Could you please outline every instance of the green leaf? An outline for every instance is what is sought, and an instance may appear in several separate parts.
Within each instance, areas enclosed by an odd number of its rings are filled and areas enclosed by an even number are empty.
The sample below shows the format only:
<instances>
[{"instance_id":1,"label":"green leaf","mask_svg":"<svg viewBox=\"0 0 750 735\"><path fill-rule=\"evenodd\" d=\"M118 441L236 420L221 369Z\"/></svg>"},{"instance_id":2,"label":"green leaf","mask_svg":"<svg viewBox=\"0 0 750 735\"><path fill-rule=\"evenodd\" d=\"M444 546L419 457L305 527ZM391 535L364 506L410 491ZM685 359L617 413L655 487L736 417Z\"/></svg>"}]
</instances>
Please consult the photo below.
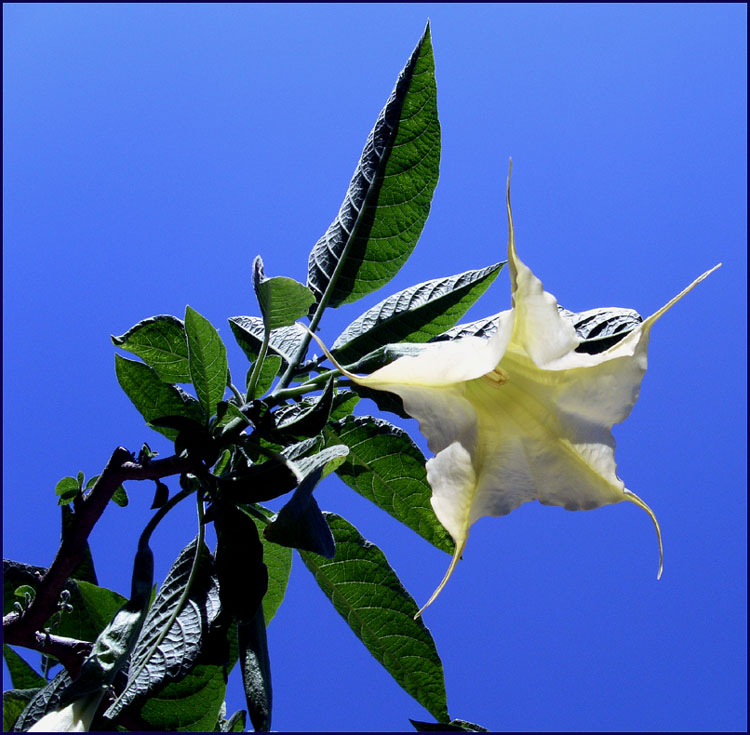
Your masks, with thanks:
<instances>
[{"instance_id":1,"label":"green leaf","mask_svg":"<svg viewBox=\"0 0 750 735\"><path fill-rule=\"evenodd\" d=\"M491 731L479 725L462 720L457 719L452 721L448 724L423 722L409 719L417 732L449 732L453 731L460 732L489 732Z\"/></svg>"},{"instance_id":2,"label":"green leaf","mask_svg":"<svg viewBox=\"0 0 750 735\"><path fill-rule=\"evenodd\" d=\"M19 654L6 644L3 644L3 654L11 677L12 687L20 690L41 688L47 684L46 680L29 665Z\"/></svg>"},{"instance_id":3,"label":"green leaf","mask_svg":"<svg viewBox=\"0 0 750 735\"><path fill-rule=\"evenodd\" d=\"M439 335L431 340L432 342L439 341L460 339L466 337L475 337L488 338L497 331L498 318L502 312L497 313L497 314L468 323L457 325Z\"/></svg>"},{"instance_id":4,"label":"green leaf","mask_svg":"<svg viewBox=\"0 0 750 735\"><path fill-rule=\"evenodd\" d=\"M185 314L185 327L187 335L189 368L192 382L199 400L206 416L212 416L216 411L217 404L223 399L227 383L227 362L226 349L218 333L211 323L188 305Z\"/></svg>"},{"instance_id":5,"label":"green leaf","mask_svg":"<svg viewBox=\"0 0 750 735\"><path fill-rule=\"evenodd\" d=\"M309 257L307 282L319 303L326 292L329 296L328 305L335 307L352 302L382 287L394 277L414 249L429 213L431 200L438 179L440 151L440 127L437 115L437 96L429 25L400 75L394 89L368 138L339 213L324 235L315 245Z\"/></svg>"},{"instance_id":6,"label":"green leaf","mask_svg":"<svg viewBox=\"0 0 750 735\"><path fill-rule=\"evenodd\" d=\"M268 542L262 534L265 524L258 519L253 517L263 545L263 559L268 571L268 589L263 599L263 609L266 626L270 623L284 599L291 571L293 554L292 549ZM269 518L273 515L272 511L255 504L255 508Z\"/></svg>"},{"instance_id":7,"label":"green leaf","mask_svg":"<svg viewBox=\"0 0 750 735\"><path fill-rule=\"evenodd\" d=\"M196 665L184 678L170 683L162 689L148 697L140 711L140 716L149 726L149 730L167 732L211 732L216 724L226 691L223 667L215 665Z\"/></svg>"},{"instance_id":8,"label":"green leaf","mask_svg":"<svg viewBox=\"0 0 750 735\"><path fill-rule=\"evenodd\" d=\"M403 586L380 549L364 539L352 525L338 515L327 513L326 517L336 542L336 555L331 561L303 551L299 554L323 591L357 636L400 686L430 712L439 721L447 723L450 719L447 710L443 668L431 635L421 620L413 620L419 608Z\"/></svg>"},{"instance_id":9,"label":"green leaf","mask_svg":"<svg viewBox=\"0 0 750 735\"><path fill-rule=\"evenodd\" d=\"M58 497L59 495L58 504L65 505L73 501L80 491L80 486L76 478L68 476L63 478L56 484L55 492Z\"/></svg>"},{"instance_id":10,"label":"green leaf","mask_svg":"<svg viewBox=\"0 0 750 735\"><path fill-rule=\"evenodd\" d=\"M261 257L257 255L253 264L253 284L263 317L265 331L269 331L293 325L296 321L306 315L315 298L311 291L304 285L290 278L282 277L266 278Z\"/></svg>"},{"instance_id":11,"label":"green leaf","mask_svg":"<svg viewBox=\"0 0 750 735\"><path fill-rule=\"evenodd\" d=\"M126 604L127 599L115 591L101 587L83 580L75 580L82 603L80 607L81 613L85 615L91 627L99 632L103 630L119 609Z\"/></svg>"},{"instance_id":12,"label":"green leaf","mask_svg":"<svg viewBox=\"0 0 750 735\"><path fill-rule=\"evenodd\" d=\"M281 356L268 354L263 363L255 390L255 396L263 396L271 387L274 380L280 371L283 362ZM246 388L249 387L250 376L252 372L252 368L248 370L246 382Z\"/></svg>"},{"instance_id":13,"label":"green leaf","mask_svg":"<svg viewBox=\"0 0 750 735\"><path fill-rule=\"evenodd\" d=\"M33 689L16 689L4 691L2 700L3 704L3 732L9 732L18 730L14 726L19 716L27 706L30 701L40 690L35 688Z\"/></svg>"},{"instance_id":14,"label":"green leaf","mask_svg":"<svg viewBox=\"0 0 750 735\"><path fill-rule=\"evenodd\" d=\"M112 501L116 504L121 507L125 507L128 505L129 501L127 494L123 486L119 486L114 492L112 496Z\"/></svg>"},{"instance_id":15,"label":"green leaf","mask_svg":"<svg viewBox=\"0 0 750 735\"><path fill-rule=\"evenodd\" d=\"M120 385L147 422L167 416L183 416L203 425L205 421L204 414L198 401L194 398L175 386L167 384L160 380L153 369L142 363L124 358L115 354L115 365L117 378ZM151 427L170 439L174 439L178 432L169 428Z\"/></svg>"},{"instance_id":16,"label":"green leaf","mask_svg":"<svg viewBox=\"0 0 750 735\"><path fill-rule=\"evenodd\" d=\"M229 318L229 323L236 340L249 360L253 362L257 359L263 339L264 331L263 321L260 317L238 316ZM293 361L297 350L304 337L304 332L294 325L289 327L282 327L271 332L269 339L269 350L282 358L287 364Z\"/></svg>"},{"instance_id":17,"label":"green leaf","mask_svg":"<svg viewBox=\"0 0 750 735\"><path fill-rule=\"evenodd\" d=\"M191 379L188 360L188 347L185 326L182 320L170 315L158 315L140 322L119 337L111 336L114 345L137 355L148 365L153 368L161 380L167 383L190 383Z\"/></svg>"},{"instance_id":18,"label":"green leaf","mask_svg":"<svg viewBox=\"0 0 750 735\"><path fill-rule=\"evenodd\" d=\"M260 606L251 620L244 623L238 623L238 638L243 684L249 715L255 732L270 732L271 724L272 698L271 673L263 611Z\"/></svg>"},{"instance_id":19,"label":"green leaf","mask_svg":"<svg viewBox=\"0 0 750 735\"><path fill-rule=\"evenodd\" d=\"M470 271L449 277L431 280L404 290L389 297L366 312L349 325L334 343L332 351L335 357L344 364L354 362L386 343L425 342L452 327L486 290L496 277L503 264L498 263L486 268Z\"/></svg>"},{"instance_id":20,"label":"green leaf","mask_svg":"<svg viewBox=\"0 0 750 735\"><path fill-rule=\"evenodd\" d=\"M202 643L210 626L219 614L220 608L218 585L213 569L213 559L205 545L201 549L198 568L185 604L152 655L153 646L160 637L181 597L190 576L197 543L197 536L181 552L169 571L149 611L131 657L127 684L117 700L104 714L111 719L135 700L147 697L167 682L179 679L192 669L201 650ZM211 726L217 721L214 716Z\"/></svg>"},{"instance_id":21,"label":"green leaf","mask_svg":"<svg viewBox=\"0 0 750 735\"><path fill-rule=\"evenodd\" d=\"M24 600L28 596L32 601L35 595L35 589L29 585L22 585L17 588L14 592L14 597Z\"/></svg>"},{"instance_id":22,"label":"green leaf","mask_svg":"<svg viewBox=\"0 0 750 735\"><path fill-rule=\"evenodd\" d=\"M430 503L432 490L427 481L424 455L404 431L384 420L368 416L362 417L349 416L338 422L329 424L324 433L328 443L343 444L349 448L349 454L337 471L338 476L350 487L443 551L452 554L454 549L453 540L437 519Z\"/></svg>"}]
</instances>

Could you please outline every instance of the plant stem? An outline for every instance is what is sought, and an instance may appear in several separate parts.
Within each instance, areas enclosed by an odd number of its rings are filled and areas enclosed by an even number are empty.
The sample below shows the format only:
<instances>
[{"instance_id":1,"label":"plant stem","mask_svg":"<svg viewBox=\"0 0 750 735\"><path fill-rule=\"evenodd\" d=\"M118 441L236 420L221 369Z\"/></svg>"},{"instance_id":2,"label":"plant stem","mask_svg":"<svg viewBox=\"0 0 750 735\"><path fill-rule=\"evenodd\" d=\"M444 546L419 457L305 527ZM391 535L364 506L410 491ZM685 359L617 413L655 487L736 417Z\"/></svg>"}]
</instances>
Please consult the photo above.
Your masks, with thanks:
<instances>
[{"instance_id":1,"label":"plant stem","mask_svg":"<svg viewBox=\"0 0 750 735\"><path fill-rule=\"evenodd\" d=\"M255 391L260 374L261 368L266 356L268 348L270 335L269 330L264 328L264 335L259 355L254 364L250 379L247 388L246 401L249 402L253 400L255 396Z\"/></svg>"}]
</instances>

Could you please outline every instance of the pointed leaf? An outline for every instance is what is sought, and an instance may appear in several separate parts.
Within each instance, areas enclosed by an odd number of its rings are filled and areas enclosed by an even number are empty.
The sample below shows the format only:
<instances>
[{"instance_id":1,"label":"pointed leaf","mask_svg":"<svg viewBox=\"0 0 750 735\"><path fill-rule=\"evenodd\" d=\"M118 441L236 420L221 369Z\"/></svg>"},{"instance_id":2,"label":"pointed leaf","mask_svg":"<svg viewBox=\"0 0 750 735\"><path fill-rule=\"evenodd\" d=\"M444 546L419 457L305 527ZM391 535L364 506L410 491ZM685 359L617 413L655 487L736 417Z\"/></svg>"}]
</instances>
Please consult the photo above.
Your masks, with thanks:
<instances>
[{"instance_id":1,"label":"pointed leaf","mask_svg":"<svg viewBox=\"0 0 750 735\"><path fill-rule=\"evenodd\" d=\"M223 398L227 383L227 364L226 349L218 333L211 323L188 305L185 314L185 327L187 335L189 368L192 382L195 388L196 394L206 415L211 417L216 411L217 405Z\"/></svg>"},{"instance_id":2,"label":"pointed leaf","mask_svg":"<svg viewBox=\"0 0 750 735\"><path fill-rule=\"evenodd\" d=\"M389 282L406 261L414 248L425 224L439 173L440 139L431 37L428 25L416 48L399 76L394 89L369 136L337 217L314 247L309 257L307 282L318 302L328 292L328 305L335 307L355 301Z\"/></svg>"},{"instance_id":3,"label":"pointed leaf","mask_svg":"<svg viewBox=\"0 0 750 735\"><path fill-rule=\"evenodd\" d=\"M119 337L111 336L114 345L138 355L147 365L153 368L161 380L167 383L190 383L191 379L189 367L187 338L183 321L171 315L158 315L140 322Z\"/></svg>"},{"instance_id":4,"label":"pointed leaf","mask_svg":"<svg viewBox=\"0 0 750 735\"><path fill-rule=\"evenodd\" d=\"M348 326L333 345L333 355L343 364L354 362L386 343L415 342L425 342L452 327L486 290L496 277L503 264L499 263L483 269L471 271L445 278L434 279L404 290L389 297L364 313Z\"/></svg>"},{"instance_id":5,"label":"pointed leaf","mask_svg":"<svg viewBox=\"0 0 750 735\"><path fill-rule=\"evenodd\" d=\"M147 422L167 416L180 415L199 423L204 423L204 415L199 403L194 398L175 386L167 384L160 380L153 369L142 363L124 358L119 355L115 355L116 376L120 385ZM173 429L151 427L170 439L174 439L178 433Z\"/></svg>"},{"instance_id":6,"label":"pointed leaf","mask_svg":"<svg viewBox=\"0 0 750 735\"><path fill-rule=\"evenodd\" d=\"M243 683L249 715L255 732L270 732L271 724L272 696L271 673L266 634L266 627L262 608L259 607L251 620L244 623L238 623L238 639Z\"/></svg>"},{"instance_id":7,"label":"pointed leaf","mask_svg":"<svg viewBox=\"0 0 750 735\"><path fill-rule=\"evenodd\" d=\"M260 317L238 316L229 318L229 323L236 340L249 360L253 362L257 359L263 339L264 331L263 321ZM304 332L295 326L282 327L271 332L269 340L269 350L279 356L287 363L293 361L297 350L304 337Z\"/></svg>"},{"instance_id":8,"label":"pointed leaf","mask_svg":"<svg viewBox=\"0 0 750 735\"><path fill-rule=\"evenodd\" d=\"M335 553L335 545L333 537L324 516L312 495L313 490L321 478L323 467L319 466L303 479L289 502L284 505L274 521L264 529L263 535L268 541L288 547L307 550L331 559Z\"/></svg>"},{"instance_id":9,"label":"pointed leaf","mask_svg":"<svg viewBox=\"0 0 750 735\"><path fill-rule=\"evenodd\" d=\"M336 542L336 555L331 561L303 551L299 554L323 591L357 636L400 686L441 722L449 722L442 665L431 635L420 619L414 620L418 607L403 586L380 549L364 539L350 523L335 514L327 513L326 517Z\"/></svg>"},{"instance_id":10,"label":"pointed leaf","mask_svg":"<svg viewBox=\"0 0 750 735\"><path fill-rule=\"evenodd\" d=\"M11 677L11 681L13 689L34 689L43 687L47 684L46 680L29 665L19 654L6 644L3 644L3 655Z\"/></svg>"},{"instance_id":11,"label":"pointed leaf","mask_svg":"<svg viewBox=\"0 0 750 735\"><path fill-rule=\"evenodd\" d=\"M220 610L220 605L217 580L214 573L212 556L205 545L201 548L198 560L198 567L186 602L154 652L153 647L169 620L187 584L193 563L197 542L197 537L183 549L169 571L149 611L132 654L128 676L128 683L119 698L105 713L107 717L113 718L123 709L137 699L145 698L167 682L182 678L192 669L201 650L201 645L209 627L216 618Z\"/></svg>"},{"instance_id":12,"label":"pointed leaf","mask_svg":"<svg viewBox=\"0 0 750 735\"><path fill-rule=\"evenodd\" d=\"M437 519L430 503L432 490L427 481L424 455L404 431L384 420L371 417L349 416L338 422L329 424L325 431L327 441L345 444L349 449L349 454L337 471L338 476L350 487L420 535L441 550L451 554L454 549L453 540Z\"/></svg>"}]
</instances>

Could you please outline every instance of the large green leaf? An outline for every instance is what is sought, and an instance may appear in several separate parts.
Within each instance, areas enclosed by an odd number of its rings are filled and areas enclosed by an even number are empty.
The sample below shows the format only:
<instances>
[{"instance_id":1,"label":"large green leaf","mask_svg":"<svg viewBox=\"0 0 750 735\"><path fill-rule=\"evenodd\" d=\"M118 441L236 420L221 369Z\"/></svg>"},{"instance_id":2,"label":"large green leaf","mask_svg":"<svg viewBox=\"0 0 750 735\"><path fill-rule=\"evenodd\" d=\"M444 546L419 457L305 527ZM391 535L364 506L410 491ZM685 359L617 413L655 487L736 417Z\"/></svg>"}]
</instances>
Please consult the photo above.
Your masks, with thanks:
<instances>
[{"instance_id":1,"label":"large green leaf","mask_svg":"<svg viewBox=\"0 0 750 735\"><path fill-rule=\"evenodd\" d=\"M47 684L46 680L38 673L17 653L7 644L3 644L3 655L11 677L12 688L21 690L41 688Z\"/></svg>"},{"instance_id":2,"label":"large green leaf","mask_svg":"<svg viewBox=\"0 0 750 735\"><path fill-rule=\"evenodd\" d=\"M226 690L223 667L215 665L199 665L194 667L183 679L171 682L165 687L149 697L142 706L139 715L149 726L149 730L167 732L211 732L218 721Z\"/></svg>"},{"instance_id":3,"label":"large green leaf","mask_svg":"<svg viewBox=\"0 0 750 735\"><path fill-rule=\"evenodd\" d=\"M185 314L185 327L187 335L189 367L191 379L198 398L207 417L213 415L216 411L217 405L223 398L227 383L227 362L226 349L218 333L211 323L188 305Z\"/></svg>"},{"instance_id":4,"label":"large green leaf","mask_svg":"<svg viewBox=\"0 0 750 735\"><path fill-rule=\"evenodd\" d=\"M263 320L258 317L244 316L229 317L229 323L236 340L248 358L252 363L258 357L264 334ZM304 332L295 326L274 329L269 338L269 350L279 356L287 363L293 361L297 350L304 337Z\"/></svg>"},{"instance_id":5,"label":"large green leaf","mask_svg":"<svg viewBox=\"0 0 750 735\"><path fill-rule=\"evenodd\" d=\"M384 420L368 416L363 417L349 416L338 422L329 424L325 431L326 438L330 443L347 445L349 453L344 462L337 470L338 476L348 485L441 550L453 554L454 542L437 519L430 503L432 491L427 481L424 455L404 431Z\"/></svg>"},{"instance_id":6,"label":"large green leaf","mask_svg":"<svg viewBox=\"0 0 750 735\"><path fill-rule=\"evenodd\" d=\"M135 700L145 698L167 682L181 679L193 668L201 651L201 646L209 628L220 612L218 585L213 569L213 558L204 544L201 548L198 559L198 567L187 600L166 634L162 637L189 579L197 544L197 536L181 552L169 571L149 611L132 654L126 687L105 715L111 719ZM154 651L154 645L161 640ZM217 721L215 716L212 725Z\"/></svg>"},{"instance_id":7,"label":"large green leaf","mask_svg":"<svg viewBox=\"0 0 750 735\"><path fill-rule=\"evenodd\" d=\"M337 217L314 247L309 258L307 283L319 302L327 292L329 305L334 307L355 301L388 283L404 264L413 250L425 224L439 173L440 143L440 127L437 115L437 96L429 24L398 79L394 89L368 137L360 159Z\"/></svg>"},{"instance_id":8,"label":"large green leaf","mask_svg":"<svg viewBox=\"0 0 750 735\"><path fill-rule=\"evenodd\" d=\"M268 333L272 330L293 325L296 321L306 315L315 298L309 288L293 279L286 277L279 277L267 278L264 273L263 263L261 257L257 256L253 264L253 286L263 315L264 327Z\"/></svg>"},{"instance_id":9,"label":"large green leaf","mask_svg":"<svg viewBox=\"0 0 750 735\"><path fill-rule=\"evenodd\" d=\"M199 402L176 386L164 383L152 368L142 363L124 358L115 354L115 365L118 382L137 409L148 422L167 416L181 416L191 419L199 424L204 424L204 415ZM178 432L171 428L151 426L169 439L174 439Z\"/></svg>"},{"instance_id":10,"label":"large green leaf","mask_svg":"<svg viewBox=\"0 0 750 735\"><path fill-rule=\"evenodd\" d=\"M139 322L120 337L111 336L114 345L135 354L156 371L161 380L168 383L187 383L191 381L188 357L188 347L185 326L182 320L170 315L158 315Z\"/></svg>"},{"instance_id":11,"label":"large green leaf","mask_svg":"<svg viewBox=\"0 0 750 735\"><path fill-rule=\"evenodd\" d=\"M335 514L325 513L336 542L336 555L330 561L310 552L298 552L323 591L357 636L400 686L430 712L439 721L447 723L450 719L447 710L443 668L431 635L420 619L414 620L418 607L403 586L380 549L363 538L354 526Z\"/></svg>"},{"instance_id":12,"label":"large green leaf","mask_svg":"<svg viewBox=\"0 0 750 735\"><path fill-rule=\"evenodd\" d=\"M388 343L413 342L425 342L452 327L486 290L496 277L503 264L499 263L483 269L471 271L445 278L434 279L408 288L389 297L364 313L348 326L335 342L332 351L335 357L344 364L353 362Z\"/></svg>"}]
</instances>

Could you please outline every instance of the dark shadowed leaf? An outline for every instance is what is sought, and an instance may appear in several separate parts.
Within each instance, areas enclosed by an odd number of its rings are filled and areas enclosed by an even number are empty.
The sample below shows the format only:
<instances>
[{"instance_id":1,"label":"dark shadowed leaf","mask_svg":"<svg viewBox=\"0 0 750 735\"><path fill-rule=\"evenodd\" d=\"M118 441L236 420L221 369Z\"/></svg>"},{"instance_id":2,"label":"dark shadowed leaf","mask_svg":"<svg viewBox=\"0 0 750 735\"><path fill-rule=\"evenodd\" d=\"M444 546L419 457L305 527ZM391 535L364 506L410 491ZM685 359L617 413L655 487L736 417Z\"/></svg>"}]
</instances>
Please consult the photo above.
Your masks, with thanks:
<instances>
[{"instance_id":1,"label":"dark shadowed leaf","mask_svg":"<svg viewBox=\"0 0 750 735\"><path fill-rule=\"evenodd\" d=\"M187 335L189 370L196 394L207 417L216 413L217 404L222 400L227 384L227 364L226 349L218 333L211 323L188 305L185 314L185 327Z\"/></svg>"},{"instance_id":2,"label":"dark shadowed leaf","mask_svg":"<svg viewBox=\"0 0 750 735\"><path fill-rule=\"evenodd\" d=\"M335 553L335 542L324 516L312 495L313 490L321 478L323 469L319 467L304 478L289 501L282 508L274 521L264 529L264 537L269 541L287 547L307 550L331 559Z\"/></svg>"},{"instance_id":3,"label":"dark shadowed leaf","mask_svg":"<svg viewBox=\"0 0 750 735\"><path fill-rule=\"evenodd\" d=\"M288 437L313 437L321 432L329 419L333 404L334 396L334 380L330 379L321 395L312 399L307 399L289 406L279 408L274 415L277 432Z\"/></svg>"},{"instance_id":4,"label":"dark shadowed leaf","mask_svg":"<svg viewBox=\"0 0 750 735\"><path fill-rule=\"evenodd\" d=\"M411 287L389 297L366 312L349 325L334 343L332 353L343 364L352 363L387 343L414 342L426 342L453 326L486 290L496 277L503 263L499 263L483 269L470 271L449 277L436 279Z\"/></svg>"},{"instance_id":5,"label":"dark shadowed leaf","mask_svg":"<svg viewBox=\"0 0 750 735\"><path fill-rule=\"evenodd\" d=\"M107 717L113 718L134 700L144 698L168 682L181 679L193 668L208 630L220 611L218 585L213 569L213 559L205 545L201 548L198 560L198 568L187 600L158 647L154 648L177 605L187 583L195 555L197 536L181 552L169 571L149 611L131 657L127 685L118 699L105 713ZM211 726L217 721L214 717Z\"/></svg>"},{"instance_id":6,"label":"dark shadowed leaf","mask_svg":"<svg viewBox=\"0 0 750 735\"><path fill-rule=\"evenodd\" d=\"M447 724L423 722L411 719L409 719L417 732L489 732L491 731L481 726L467 721L456 719Z\"/></svg>"},{"instance_id":7,"label":"dark shadowed leaf","mask_svg":"<svg viewBox=\"0 0 750 735\"><path fill-rule=\"evenodd\" d=\"M260 317L244 316L229 317L229 323L236 340L250 362L254 362L259 353L264 333L263 321ZM269 350L279 356L287 363L292 361L305 333L296 326L278 328L272 332L269 339Z\"/></svg>"},{"instance_id":8,"label":"dark shadowed leaf","mask_svg":"<svg viewBox=\"0 0 750 735\"><path fill-rule=\"evenodd\" d=\"M439 721L446 722L450 720L447 710L443 670L432 636L421 620L413 620L419 608L403 586L380 549L364 539L350 523L335 514L327 513L326 517L336 542L336 555L331 561L307 552L298 552L323 591L357 636L400 686L423 706Z\"/></svg>"},{"instance_id":9,"label":"dark shadowed leaf","mask_svg":"<svg viewBox=\"0 0 750 735\"><path fill-rule=\"evenodd\" d=\"M220 497L213 503L214 515L214 525L217 536L217 546L215 556L215 567L219 585L219 592L223 610L238 621L252 620L262 601L268 587L268 573L263 558L263 548L256 525L248 515L231 503L225 501Z\"/></svg>"},{"instance_id":10,"label":"dark shadowed leaf","mask_svg":"<svg viewBox=\"0 0 750 735\"><path fill-rule=\"evenodd\" d=\"M394 89L368 137L360 159L337 217L314 247L309 258L307 283L319 302L326 291L329 296L329 305L334 307L354 301L380 288L392 279L409 257L417 242L429 213L432 196L438 179L440 151L440 127L437 115L437 98L429 24L398 79Z\"/></svg>"},{"instance_id":11,"label":"dark shadowed leaf","mask_svg":"<svg viewBox=\"0 0 750 735\"><path fill-rule=\"evenodd\" d=\"M188 344L183 321L171 315L157 315L138 323L121 336L111 338L114 345L135 354L156 371L160 379L167 383L190 383L191 379L188 360Z\"/></svg>"},{"instance_id":12,"label":"dark shadowed leaf","mask_svg":"<svg viewBox=\"0 0 750 735\"><path fill-rule=\"evenodd\" d=\"M262 608L259 607L251 620L244 623L238 623L238 639L243 685L250 718L256 732L268 732L271 726L272 698L271 671L266 634L266 626Z\"/></svg>"},{"instance_id":13,"label":"dark shadowed leaf","mask_svg":"<svg viewBox=\"0 0 750 735\"><path fill-rule=\"evenodd\" d=\"M199 401L175 386L167 384L160 380L153 369L142 363L115 355L116 374L119 383L132 402L147 422L167 416L183 416L202 424L205 420ZM178 432L173 429L152 427L170 439L174 439Z\"/></svg>"},{"instance_id":14,"label":"dark shadowed leaf","mask_svg":"<svg viewBox=\"0 0 750 735\"><path fill-rule=\"evenodd\" d=\"M368 416L362 417L349 416L338 422L329 424L325 431L328 442L345 444L350 450L344 462L335 472L350 487L420 535L438 548L448 553L453 553L454 543L450 536L437 519L430 503L432 491L427 481L424 455L404 431L384 420Z\"/></svg>"}]
</instances>

